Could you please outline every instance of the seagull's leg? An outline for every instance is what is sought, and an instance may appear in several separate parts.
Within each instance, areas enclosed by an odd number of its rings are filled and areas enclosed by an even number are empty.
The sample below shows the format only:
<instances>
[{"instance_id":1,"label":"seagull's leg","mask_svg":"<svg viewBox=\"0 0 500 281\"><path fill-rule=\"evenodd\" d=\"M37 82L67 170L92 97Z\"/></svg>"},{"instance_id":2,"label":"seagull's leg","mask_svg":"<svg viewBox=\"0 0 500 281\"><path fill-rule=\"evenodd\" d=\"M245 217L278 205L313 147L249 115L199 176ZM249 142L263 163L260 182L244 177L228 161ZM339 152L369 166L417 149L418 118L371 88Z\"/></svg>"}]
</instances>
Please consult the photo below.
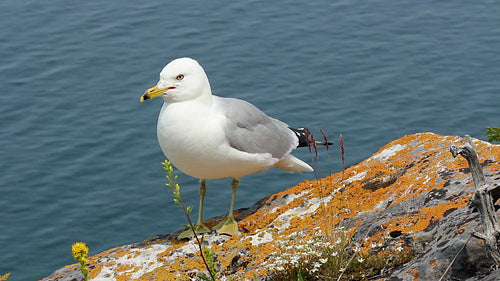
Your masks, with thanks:
<instances>
[{"instance_id":1,"label":"seagull's leg","mask_svg":"<svg viewBox=\"0 0 500 281\"><path fill-rule=\"evenodd\" d=\"M203 209L204 199L206 191L206 187L205 180L201 179L203 180L200 180L200 190L199 188L200 200L199 211L198 220L194 227L196 234L200 234L210 232L210 229L204 224L203 217ZM191 229L190 229L183 231L178 237L178 239L189 238L194 237L193 233Z\"/></svg>"},{"instance_id":2,"label":"seagull's leg","mask_svg":"<svg viewBox=\"0 0 500 281\"><path fill-rule=\"evenodd\" d=\"M236 221L235 221L233 213L235 198L236 193L239 182L239 180L235 179L234 178L231 184L232 186L232 198L231 203L230 210L226 218L214 227L215 230L220 234L227 234L235 236L238 234L238 226Z\"/></svg>"}]
</instances>

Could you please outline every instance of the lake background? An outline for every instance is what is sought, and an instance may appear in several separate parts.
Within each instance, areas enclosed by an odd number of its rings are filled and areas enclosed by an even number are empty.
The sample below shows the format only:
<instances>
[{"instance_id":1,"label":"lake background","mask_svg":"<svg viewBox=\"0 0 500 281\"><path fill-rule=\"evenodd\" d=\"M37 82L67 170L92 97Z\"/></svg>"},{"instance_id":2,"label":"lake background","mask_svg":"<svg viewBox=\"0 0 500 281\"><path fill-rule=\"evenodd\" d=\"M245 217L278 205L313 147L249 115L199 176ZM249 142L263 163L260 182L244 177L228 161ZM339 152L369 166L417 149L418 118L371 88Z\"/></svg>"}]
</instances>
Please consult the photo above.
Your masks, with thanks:
<instances>
[{"instance_id":1,"label":"lake background","mask_svg":"<svg viewBox=\"0 0 500 281\"><path fill-rule=\"evenodd\" d=\"M326 176L341 169L338 135L343 133L347 165L359 163L388 142L408 134L429 131L445 135L470 135L483 140L486 126L500 126L500 6L498 1L221 1L28 1L6 0L0 3L0 275L11 271L10 280L37 280L74 261L71 254L72 242L85 241L93 255L110 248L178 230L185 221L185 216L166 187L161 162L165 159L156 141L156 122L162 99L140 104L138 99L144 90L156 84L160 70L172 59L186 55L197 59L207 72L214 93L221 96L241 98L253 103L270 115L296 127L307 126L319 137L319 128L324 129L335 144L328 157L323 149L320 154L320 175ZM237 194L236 208L248 207L264 197L315 177L314 173L290 174L274 169L260 174L243 177ZM230 206L230 179L207 182L205 218L224 215ZM198 181L178 172L185 201L197 213ZM312 157L306 148L293 153L311 164Z\"/></svg>"}]
</instances>

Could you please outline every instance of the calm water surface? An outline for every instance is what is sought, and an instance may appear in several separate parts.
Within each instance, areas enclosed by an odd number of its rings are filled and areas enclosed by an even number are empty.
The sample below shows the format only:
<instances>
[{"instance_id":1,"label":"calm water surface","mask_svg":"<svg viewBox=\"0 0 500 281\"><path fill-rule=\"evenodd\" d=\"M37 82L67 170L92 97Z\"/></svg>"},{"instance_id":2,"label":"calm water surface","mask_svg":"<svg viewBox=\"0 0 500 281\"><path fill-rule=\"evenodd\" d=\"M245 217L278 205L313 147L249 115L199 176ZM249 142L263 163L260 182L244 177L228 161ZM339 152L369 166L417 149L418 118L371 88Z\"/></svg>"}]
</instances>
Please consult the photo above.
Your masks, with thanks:
<instances>
[{"instance_id":1,"label":"calm water surface","mask_svg":"<svg viewBox=\"0 0 500 281\"><path fill-rule=\"evenodd\" d=\"M469 135L483 139L486 126L500 126L500 14L498 1L310 1L298 1L286 3L259 1L223 1L212 3L187 0L168 3L161 1L6 1L0 2L0 177L0 274L11 272L10 280L36 280L73 261L70 250L73 241L86 241L93 255L110 248L178 230L186 220L164 185L164 175L160 164L164 159L156 140L156 120L161 104L160 99L140 104L139 98L143 91L157 82L159 70L170 60L183 56L195 57L204 66L216 95L247 99L269 114L294 126L307 126L319 136L318 128L324 129L335 143L343 133L348 165L356 164L372 154L389 141L411 133L430 131L441 134ZM260 174L244 177L238 191L236 208L248 207L263 197L282 190L304 180L314 178L314 174L288 174L275 169ZM205 213L206 218L225 214L230 204L230 179L209 181ZM180 174L185 201L196 208L198 203L198 184L196 179ZM337 148L330 152L331 163L323 150L320 155L320 176L340 170L340 156ZM295 155L311 163L311 156L307 150L296 151Z\"/></svg>"}]
</instances>

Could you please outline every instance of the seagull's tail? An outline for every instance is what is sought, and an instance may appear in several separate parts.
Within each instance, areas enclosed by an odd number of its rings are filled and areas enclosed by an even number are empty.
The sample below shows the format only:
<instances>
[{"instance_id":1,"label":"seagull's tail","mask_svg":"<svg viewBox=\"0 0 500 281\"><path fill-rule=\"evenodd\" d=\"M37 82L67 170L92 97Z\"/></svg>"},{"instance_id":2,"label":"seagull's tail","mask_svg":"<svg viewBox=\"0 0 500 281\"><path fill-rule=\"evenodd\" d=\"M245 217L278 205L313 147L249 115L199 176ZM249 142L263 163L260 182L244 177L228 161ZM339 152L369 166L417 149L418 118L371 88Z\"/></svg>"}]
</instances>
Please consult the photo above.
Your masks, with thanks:
<instances>
[{"instance_id":1,"label":"seagull's tail","mask_svg":"<svg viewBox=\"0 0 500 281\"><path fill-rule=\"evenodd\" d=\"M316 146L323 145L332 145L333 143L326 141L328 140L322 141L316 141L311 133L308 128L300 128L294 129L296 128L288 128L290 129L294 132L297 137L299 141L299 143L297 147L309 147L314 146L313 144L314 142Z\"/></svg>"},{"instance_id":2,"label":"seagull's tail","mask_svg":"<svg viewBox=\"0 0 500 281\"><path fill-rule=\"evenodd\" d=\"M310 172L314 171L312 167L306 163L290 154L287 154L284 158L277 162L274 166L275 167L285 171L294 172Z\"/></svg>"}]
</instances>

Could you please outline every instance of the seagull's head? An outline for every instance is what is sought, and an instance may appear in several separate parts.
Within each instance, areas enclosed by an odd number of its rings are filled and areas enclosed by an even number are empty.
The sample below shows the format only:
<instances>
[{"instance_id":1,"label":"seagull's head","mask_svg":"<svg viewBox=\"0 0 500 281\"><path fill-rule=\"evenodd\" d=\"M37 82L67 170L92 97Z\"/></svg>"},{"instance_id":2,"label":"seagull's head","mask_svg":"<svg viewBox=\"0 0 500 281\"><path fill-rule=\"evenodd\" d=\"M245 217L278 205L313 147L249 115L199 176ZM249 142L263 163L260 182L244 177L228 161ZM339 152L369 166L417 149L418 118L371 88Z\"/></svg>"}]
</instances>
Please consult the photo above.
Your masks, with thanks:
<instances>
[{"instance_id":1,"label":"seagull's head","mask_svg":"<svg viewBox=\"0 0 500 281\"><path fill-rule=\"evenodd\" d=\"M142 102L160 96L162 96L165 101L170 103L195 99L198 97L211 94L209 82L204 70L196 60L189 58L178 58L167 64L160 73L160 78L157 85L145 91L139 100Z\"/></svg>"}]
</instances>

